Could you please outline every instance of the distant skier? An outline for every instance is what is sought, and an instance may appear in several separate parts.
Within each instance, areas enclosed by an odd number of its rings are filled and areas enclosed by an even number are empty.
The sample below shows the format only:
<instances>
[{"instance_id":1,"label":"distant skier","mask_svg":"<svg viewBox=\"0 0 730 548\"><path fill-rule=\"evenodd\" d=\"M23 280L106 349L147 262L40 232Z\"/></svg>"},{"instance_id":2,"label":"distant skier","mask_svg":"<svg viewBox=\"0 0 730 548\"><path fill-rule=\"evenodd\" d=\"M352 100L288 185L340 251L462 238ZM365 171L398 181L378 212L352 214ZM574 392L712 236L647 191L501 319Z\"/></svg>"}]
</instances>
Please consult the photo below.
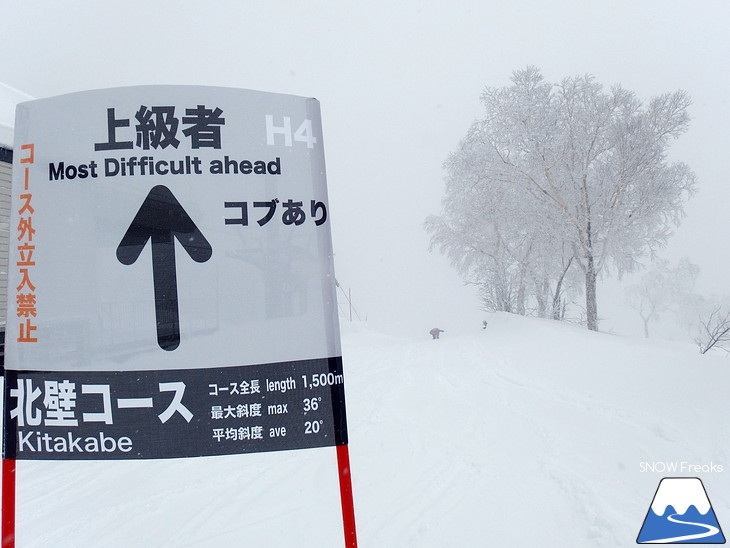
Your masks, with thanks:
<instances>
[{"instance_id":1,"label":"distant skier","mask_svg":"<svg viewBox=\"0 0 730 548\"><path fill-rule=\"evenodd\" d=\"M438 328L434 328L429 331L429 332L434 340L439 338L440 333L444 332L446 331Z\"/></svg>"},{"instance_id":2,"label":"distant skier","mask_svg":"<svg viewBox=\"0 0 730 548\"><path fill-rule=\"evenodd\" d=\"M482 323L482 329L485 330L487 329L488 323L485 319Z\"/></svg>"}]
</instances>

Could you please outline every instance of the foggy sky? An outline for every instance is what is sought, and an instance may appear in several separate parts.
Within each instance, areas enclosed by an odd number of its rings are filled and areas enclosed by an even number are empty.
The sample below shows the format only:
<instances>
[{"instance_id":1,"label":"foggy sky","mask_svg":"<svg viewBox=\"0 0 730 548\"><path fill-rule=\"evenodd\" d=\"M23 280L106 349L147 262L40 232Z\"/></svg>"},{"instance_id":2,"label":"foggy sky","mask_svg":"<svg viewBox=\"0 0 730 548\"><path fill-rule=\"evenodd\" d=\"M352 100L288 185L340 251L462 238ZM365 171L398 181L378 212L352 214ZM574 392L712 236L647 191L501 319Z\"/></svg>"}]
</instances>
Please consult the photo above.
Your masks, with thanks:
<instances>
[{"instance_id":1,"label":"foggy sky","mask_svg":"<svg viewBox=\"0 0 730 548\"><path fill-rule=\"evenodd\" d=\"M670 147L670 157L688 163L698 176L699 193L687 206L687 218L662 256L674 261L685 255L701 267L700 290L728 295L727 220L730 77L728 67L730 5L723 1L501 2L345 2L155 1L102 2L59 0L55 2L4 2L0 19L1 81L39 98L87 89L146 84L188 84L226 86L315 97L321 100L336 270L341 286L351 289L357 311L375 329L416 337L427 337L427 330L437 325L453 333L478 329L482 316L472 289L465 288L442 256L427 253L428 238L422 227L425 216L439 212L444 187L442 164L481 111L479 96L485 86L507 86L512 71L535 64L549 82L590 72L606 87L619 83L642 98L683 88L692 98L690 131ZM622 309L620 287L614 282L599 285L599 312L602 330L640 334L640 320Z\"/></svg>"}]
</instances>

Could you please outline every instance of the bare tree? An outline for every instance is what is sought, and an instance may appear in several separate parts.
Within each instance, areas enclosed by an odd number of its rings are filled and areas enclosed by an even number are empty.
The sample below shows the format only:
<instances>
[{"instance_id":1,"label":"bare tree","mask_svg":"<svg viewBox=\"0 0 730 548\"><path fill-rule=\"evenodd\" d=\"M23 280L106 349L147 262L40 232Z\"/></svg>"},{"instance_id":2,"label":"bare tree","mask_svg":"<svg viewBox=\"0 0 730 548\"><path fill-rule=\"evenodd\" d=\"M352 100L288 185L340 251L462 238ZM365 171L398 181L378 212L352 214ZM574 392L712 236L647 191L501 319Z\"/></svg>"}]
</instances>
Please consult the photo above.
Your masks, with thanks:
<instances>
[{"instance_id":1,"label":"bare tree","mask_svg":"<svg viewBox=\"0 0 730 548\"><path fill-rule=\"evenodd\" d=\"M704 354L714 347L724 348L724 344L730 342L730 309L719 306L700 320L700 333L695 337L695 341L699 346L701 354Z\"/></svg>"},{"instance_id":2,"label":"bare tree","mask_svg":"<svg viewBox=\"0 0 730 548\"><path fill-rule=\"evenodd\" d=\"M654 321L659 320L663 314L668 313L682 314L689 301L698 298L693 292L694 286L700 269L685 257L678 262L677 267L670 267L669 262L665 260L658 260L641 278L639 282L630 286L626 290L626 297L628 305L638 312L643 321L645 337L649 338L649 324Z\"/></svg>"}]
</instances>

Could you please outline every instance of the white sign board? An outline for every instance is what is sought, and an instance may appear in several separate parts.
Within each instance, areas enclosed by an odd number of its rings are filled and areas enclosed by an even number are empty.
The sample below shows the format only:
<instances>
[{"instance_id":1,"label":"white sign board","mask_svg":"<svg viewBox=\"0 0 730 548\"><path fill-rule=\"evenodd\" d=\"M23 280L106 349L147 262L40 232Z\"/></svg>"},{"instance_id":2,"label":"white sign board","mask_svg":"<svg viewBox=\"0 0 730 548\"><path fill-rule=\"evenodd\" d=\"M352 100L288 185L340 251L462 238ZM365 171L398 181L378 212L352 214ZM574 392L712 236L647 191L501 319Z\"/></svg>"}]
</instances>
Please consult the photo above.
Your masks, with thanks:
<instances>
[{"instance_id":1,"label":"white sign board","mask_svg":"<svg viewBox=\"0 0 730 548\"><path fill-rule=\"evenodd\" d=\"M17 111L11 235L7 334L6 457L21 459L155 458L268 451L347 444L343 383L319 103L313 99L226 88L163 86L145 86L85 92L20 104Z\"/></svg>"}]
</instances>

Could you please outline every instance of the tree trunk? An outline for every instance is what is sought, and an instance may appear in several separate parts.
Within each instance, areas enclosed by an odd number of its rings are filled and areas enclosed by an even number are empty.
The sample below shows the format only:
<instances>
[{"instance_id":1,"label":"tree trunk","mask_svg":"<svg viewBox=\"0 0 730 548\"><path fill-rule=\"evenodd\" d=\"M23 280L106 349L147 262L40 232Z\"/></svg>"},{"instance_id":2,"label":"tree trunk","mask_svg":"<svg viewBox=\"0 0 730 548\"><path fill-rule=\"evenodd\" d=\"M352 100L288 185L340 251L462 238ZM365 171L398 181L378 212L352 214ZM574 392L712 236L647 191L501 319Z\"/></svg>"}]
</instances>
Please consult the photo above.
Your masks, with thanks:
<instances>
[{"instance_id":1,"label":"tree trunk","mask_svg":"<svg viewBox=\"0 0 730 548\"><path fill-rule=\"evenodd\" d=\"M590 205L586 204L587 213L586 238L586 256L587 262L585 271L586 281L586 305L587 327L589 330L598 331L596 285L597 287L597 275L595 267L592 240L592 224L590 218ZM584 191L587 203L586 178L584 176Z\"/></svg>"},{"instance_id":2,"label":"tree trunk","mask_svg":"<svg viewBox=\"0 0 730 548\"><path fill-rule=\"evenodd\" d=\"M597 279L597 274L595 270L594 261L592 256L589 256L587 260L587 267L585 272L586 280L586 304L587 326L589 330L596 331L598 330L597 297L596 293Z\"/></svg>"},{"instance_id":3,"label":"tree trunk","mask_svg":"<svg viewBox=\"0 0 730 548\"><path fill-rule=\"evenodd\" d=\"M562 285L566 275L572 263L574 257L571 257L568 262L557 282L552 302L552 316L554 320L564 320L565 306L561 306ZM562 313L560 312L562 307Z\"/></svg>"},{"instance_id":4,"label":"tree trunk","mask_svg":"<svg viewBox=\"0 0 730 548\"><path fill-rule=\"evenodd\" d=\"M535 283L536 289L535 288L536 297L538 308L538 317L543 318L548 318L546 298L548 290L548 281L544 280L542 284Z\"/></svg>"},{"instance_id":5,"label":"tree trunk","mask_svg":"<svg viewBox=\"0 0 730 548\"><path fill-rule=\"evenodd\" d=\"M560 320L561 308L561 292L562 278L557 283L554 295L552 301L552 318L555 320Z\"/></svg>"},{"instance_id":6,"label":"tree trunk","mask_svg":"<svg viewBox=\"0 0 730 548\"><path fill-rule=\"evenodd\" d=\"M517 294L516 311L519 315L526 316L526 291L525 268L521 266L520 271L518 292Z\"/></svg>"}]
</instances>

